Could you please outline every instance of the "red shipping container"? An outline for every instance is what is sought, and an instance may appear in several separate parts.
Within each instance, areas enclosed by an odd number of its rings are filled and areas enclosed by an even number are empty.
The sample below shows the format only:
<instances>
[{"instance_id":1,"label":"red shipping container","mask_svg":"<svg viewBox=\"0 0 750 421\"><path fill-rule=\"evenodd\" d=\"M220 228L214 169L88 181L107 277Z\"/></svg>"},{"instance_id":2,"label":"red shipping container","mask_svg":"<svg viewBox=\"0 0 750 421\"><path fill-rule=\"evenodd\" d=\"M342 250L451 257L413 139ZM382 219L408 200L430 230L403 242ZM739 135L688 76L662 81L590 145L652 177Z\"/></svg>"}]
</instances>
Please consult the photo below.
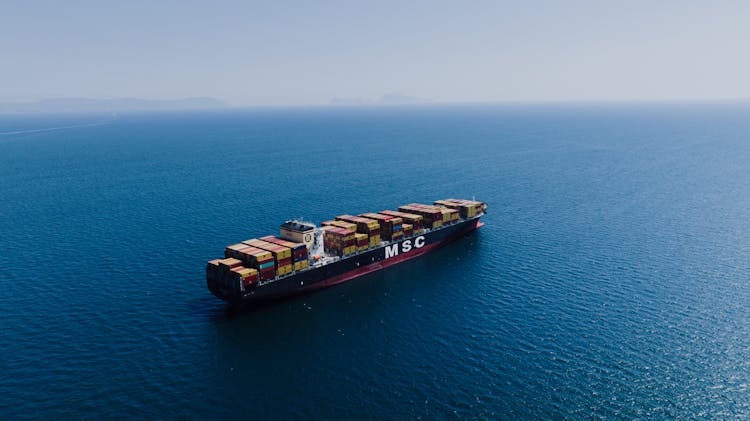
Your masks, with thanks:
<instances>
[{"instance_id":1,"label":"red shipping container","mask_svg":"<svg viewBox=\"0 0 750 421\"><path fill-rule=\"evenodd\" d=\"M256 275L246 278L246 279L249 285L249 286L253 287L257 286L257 284L259 280L259 273L254 274Z\"/></svg>"},{"instance_id":2,"label":"red shipping container","mask_svg":"<svg viewBox=\"0 0 750 421\"><path fill-rule=\"evenodd\" d=\"M269 280L274 279L276 275L276 270L272 267L270 268L260 270L260 276L262 280Z\"/></svg>"}]
</instances>

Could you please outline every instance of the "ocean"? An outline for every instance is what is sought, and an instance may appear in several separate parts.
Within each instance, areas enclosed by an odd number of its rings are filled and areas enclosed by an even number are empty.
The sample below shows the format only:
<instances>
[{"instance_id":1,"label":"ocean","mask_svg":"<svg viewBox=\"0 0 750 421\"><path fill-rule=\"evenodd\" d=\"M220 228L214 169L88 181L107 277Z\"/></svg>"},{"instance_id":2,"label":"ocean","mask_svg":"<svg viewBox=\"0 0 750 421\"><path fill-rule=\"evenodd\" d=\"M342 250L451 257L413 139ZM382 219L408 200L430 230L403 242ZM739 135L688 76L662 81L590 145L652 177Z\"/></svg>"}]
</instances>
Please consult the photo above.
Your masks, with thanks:
<instances>
[{"instance_id":1,"label":"ocean","mask_svg":"<svg viewBox=\"0 0 750 421\"><path fill-rule=\"evenodd\" d=\"M748 419L750 411L750 103L705 104L554 104L399 107L242 109L229 111L0 117L0 414L5 418L247 418L388 419L691 418ZM286 219L302 217L318 223L341 213L357 214L450 197L475 198L490 205L480 231L425 256L322 291L236 312L210 294L205 283L205 261L221 256L226 245L275 232Z\"/></svg>"}]
</instances>

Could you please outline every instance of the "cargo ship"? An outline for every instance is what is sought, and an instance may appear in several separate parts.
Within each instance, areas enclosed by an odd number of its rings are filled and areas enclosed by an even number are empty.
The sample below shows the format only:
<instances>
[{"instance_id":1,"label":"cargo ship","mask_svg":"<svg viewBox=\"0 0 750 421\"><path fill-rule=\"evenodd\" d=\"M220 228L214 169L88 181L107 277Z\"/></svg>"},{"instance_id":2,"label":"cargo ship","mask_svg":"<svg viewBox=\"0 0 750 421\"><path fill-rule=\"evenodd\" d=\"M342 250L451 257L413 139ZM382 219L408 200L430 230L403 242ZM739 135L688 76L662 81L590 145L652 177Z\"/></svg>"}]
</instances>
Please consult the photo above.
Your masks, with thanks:
<instances>
[{"instance_id":1,"label":"cargo ship","mask_svg":"<svg viewBox=\"0 0 750 421\"><path fill-rule=\"evenodd\" d=\"M225 247L224 258L209 261L206 268L208 289L217 297L233 304L240 304L274 300L337 284L417 257L470 233L483 225L479 220L487 211L487 204L474 200L447 199L434 201L432 205L414 203L399 207L397 211L389 210L352 215L341 215L317 225L299 220L290 220L281 225L278 237L271 235L244 241Z\"/></svg>"}]
</instances>

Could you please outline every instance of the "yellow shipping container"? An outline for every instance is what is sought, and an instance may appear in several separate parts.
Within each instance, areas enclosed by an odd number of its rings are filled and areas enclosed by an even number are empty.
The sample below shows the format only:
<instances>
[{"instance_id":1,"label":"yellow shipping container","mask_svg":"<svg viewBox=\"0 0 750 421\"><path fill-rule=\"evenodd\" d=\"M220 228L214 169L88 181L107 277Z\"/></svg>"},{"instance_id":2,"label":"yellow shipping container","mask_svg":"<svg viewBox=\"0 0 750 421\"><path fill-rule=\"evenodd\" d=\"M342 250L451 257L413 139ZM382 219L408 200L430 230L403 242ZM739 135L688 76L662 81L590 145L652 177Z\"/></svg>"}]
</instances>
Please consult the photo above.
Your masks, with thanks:
<instances>
[{"instance_id":1,"label":"yellow shipping container","mask_svg":"<svg viewBox=\"0 0 750 421\"><path fill-rule=\"evenodd\" d=\"M357 228L356 224L344 221L338 220L331 222L331 225L350 230L351 231L356 232L356 228Z\"/></svg>"},{"instance_id":2,"label":"yellow shipping container","mask_svg":"<svg viewBox=\"0 0 750 421\"><path fill-rule=\"evenodd\" d=\"M247 277L252 275L258 272L254 269L250 268L246 268L239 271L237 272L243 277Z\"/></svg>"},{"instance_id":3,"label":"yellow shipping container","mask_svg":"<svg viewBox=\"0 0 750 421\"><path fill-rule=\"evenodd\" d=\"M440 209L443 214L443 221L444 223L458 220L459 214L458 210L452 209L445 207L441 207L441 209Z\"/></svg>"},{"instance_id":4,"label":"yellow shipping container","mask_svg":"<svg viewBox=\"0 0 750 421\"><path fill-rule=\"evenodd\" d=\"M374 247L380 244L380 240L381 242L380 235L373 235L375 236L370 236L370 241L369 243L370 247Z\"/></svg>"},{"instance_id":5,"label":"yellow shipping container","mask_svg":"<svg viewBox=\"0 0 750 421\"><path fill-rule=\"evenodd\" d=\"M280 260L286 259L287 258L291 258L292 254L291 248L271 243L268 243L283 248L283 250L278 253L278 256Z\"/></svg>"},{"instance_id":6,"label":"yellow shipping container","mask_svg":"<svg viewBox=\"0 0 750 421\"><path fill-rule=\"evenodd\" d=\"M359 243L360 240L364 238L366 239L368 236L367 234L361 233L356 233L355 236L355 242L358 243Z\"/></svg>"},{"instance_id":7,"label":"yellow shipping container","mask_svg":"<svg viewBox=\"0 0 750 421\"><path fill-rule=\"evenodd\" d=\"M253 254L255 256L259 259L262 260L268 259L273 257L272 253L265 251L261 251L258 249L260 251Z\"/></svg>"},{"instance_id":8,"label":"yellow shipping container","mask_svg":"<svg viewBox=\"0 0 750 421\"><path fill-rule=\"evenodd\" d=\"M458 206L457 204L446 200L438 200L433 202L434 204L451 208L457 208Z\"/></svg>"},{"instance_id":9,"label":"yellow shipping container","mask_svg":"<svg viewBox=\"0 0 750 421\"><path fill-rule=\"evenodd\" d=\"M243 241L243 243L263 250L271 252L277 260L283 260L291 257L291 248L268 242L261 240L255 239Z\"/></svg>"},{"instance_id":10,"label":"yellow shipping container","mask_svg":"<svg viewBox=\"0 0 750 421\"><path fill-rule=\"evenodd\" d=\"M238 243L238 244L231 245L225 248L225 257L232 257L237 258L238 255L240 251L248 247L248 245L242 243Z\"/></svg>"}]
</instances>

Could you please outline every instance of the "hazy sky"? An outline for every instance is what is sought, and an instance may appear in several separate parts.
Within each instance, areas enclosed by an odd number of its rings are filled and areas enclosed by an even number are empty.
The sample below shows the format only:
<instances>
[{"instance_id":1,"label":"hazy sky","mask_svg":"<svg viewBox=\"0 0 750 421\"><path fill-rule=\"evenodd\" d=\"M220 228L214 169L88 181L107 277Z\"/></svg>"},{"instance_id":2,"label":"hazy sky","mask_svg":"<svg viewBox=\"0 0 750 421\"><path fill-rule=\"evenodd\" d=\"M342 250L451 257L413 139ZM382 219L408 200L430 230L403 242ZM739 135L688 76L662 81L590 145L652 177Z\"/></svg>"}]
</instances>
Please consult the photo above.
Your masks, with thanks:
<instances>
[{"instance_id":1,"label":"hazy sky","mask_svg":"<svg viewBox=\"0 0 750 421\"><path fill-rule=\"evenodd\" d=\"M0 5L0 101L21 101L67 96L165 98L212 96L237 105L324 104L334 97L376 97L392 92L442 101L494 101L716 99L750 98L750 0L736 1L454 1L264 1L32 1L1 0Z\"/></svg>"}]
</instances>

